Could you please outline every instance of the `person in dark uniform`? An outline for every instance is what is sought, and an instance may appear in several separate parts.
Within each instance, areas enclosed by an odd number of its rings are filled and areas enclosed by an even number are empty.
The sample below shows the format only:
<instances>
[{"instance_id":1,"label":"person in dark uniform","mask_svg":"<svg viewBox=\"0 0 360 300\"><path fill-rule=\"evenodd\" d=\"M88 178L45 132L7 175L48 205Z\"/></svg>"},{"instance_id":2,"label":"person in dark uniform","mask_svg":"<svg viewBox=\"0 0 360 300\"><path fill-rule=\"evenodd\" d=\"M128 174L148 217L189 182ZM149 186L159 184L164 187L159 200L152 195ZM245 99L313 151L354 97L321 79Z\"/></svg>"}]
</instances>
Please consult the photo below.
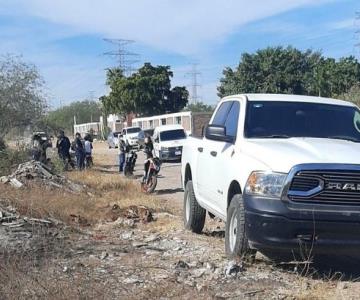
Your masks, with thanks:
<instances>
[{"instance_id":1,"label":"person in dark uniform","mask_svg":"<svg viewBox=\"0 0 360 300\"><path fill-rule=\"evenodd\" d=\"M73 161L71 160L70 151L71 144L69 139L65 134L63 130L60 130L58 137L57 144L56 142L56 147L58 150L58 155L60 159L61 160L62 160L64 164L64 168L66 169L68 168L68 164L70 164L73 169L75 167Z\"/></svg>"},{"instance_id":2,"label":"person in dark uniform","mask_svg":"<svg viewBox=\"0 0 360 300\"><path fill-rule=\"evenodd\" d=\"M83 170L84 168L85 150L84 144L81 138L81 137L80 133L76 133L74 143L75 152L77 168L79 170Z\"/></svg>"}]
</instances>

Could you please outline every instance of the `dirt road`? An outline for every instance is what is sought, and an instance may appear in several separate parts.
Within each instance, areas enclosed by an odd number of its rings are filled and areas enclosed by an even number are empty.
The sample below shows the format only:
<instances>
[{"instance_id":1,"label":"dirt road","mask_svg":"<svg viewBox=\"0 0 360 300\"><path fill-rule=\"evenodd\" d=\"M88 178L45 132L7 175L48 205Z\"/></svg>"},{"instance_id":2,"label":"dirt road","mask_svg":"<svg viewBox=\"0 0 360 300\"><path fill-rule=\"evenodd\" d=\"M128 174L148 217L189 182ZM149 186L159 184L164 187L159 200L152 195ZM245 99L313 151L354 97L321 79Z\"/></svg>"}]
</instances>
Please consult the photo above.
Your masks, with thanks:
<instances>
[{"instance_id":1,"label":"dirt road","mask_svg":"<svg viewBox=\"0 0 360 300\"><path fill-rule=\"evenodd\" d=\"M164 162L161 166L161 170L158 179L158 183L155 194L159 196L167 199L173 201L174 205L178 207L182 207L183 195L183 190L181 184L181 175L180 171L181 167L181 163L171 162ZM105 157L106 161L110 163L109 167L112 171L116 172L118 169L118 149L107 149L106 144L100 143L95 145L95 157L100 154L103 157ZM135 169L134 175L134 179L139 181L143 175L143 165L145 158L143 152L139 150L138 154L138 158Z\"/></svg>"}]
</instances>

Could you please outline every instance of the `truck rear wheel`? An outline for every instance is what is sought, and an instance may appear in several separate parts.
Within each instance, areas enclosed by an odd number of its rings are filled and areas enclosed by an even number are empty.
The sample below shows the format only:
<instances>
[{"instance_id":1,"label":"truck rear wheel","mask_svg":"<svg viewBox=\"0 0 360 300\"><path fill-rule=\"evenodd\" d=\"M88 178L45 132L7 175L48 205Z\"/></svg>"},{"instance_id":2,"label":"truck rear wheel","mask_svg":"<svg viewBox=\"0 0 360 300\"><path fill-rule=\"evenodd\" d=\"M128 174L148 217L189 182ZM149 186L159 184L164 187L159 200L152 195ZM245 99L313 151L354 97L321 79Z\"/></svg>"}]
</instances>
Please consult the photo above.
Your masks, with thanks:
<instances>
[{"instance_id":1,"label":"truck rear wheel","mask_svg":"<svg viewBox=\"0 0 360 300\"><path fill-rule=\"evenodd\" d=\"M240 257L250 257L256 255L256 250L250 249L248 241L246 234L246 227L245 208L244 210L242 195L238 194L233 197L230 204L228 209L227 216L225 235L225 247L226 255L231 258Z\"/></svg>"},{"instance_id":2,"label":"truck rear wheel","mask_svg":"<svg viewBox=\"0 0 360 300\"><path fill-rule=\"evenodd\" d=\"M201 233L205 223L206 210L201 207L198 203L196 199L193 187L193 183L190 179L187 183L185 188L184 199L183 216L185 229L190 230L196 233Z\"/></svg>"}]
</instances>

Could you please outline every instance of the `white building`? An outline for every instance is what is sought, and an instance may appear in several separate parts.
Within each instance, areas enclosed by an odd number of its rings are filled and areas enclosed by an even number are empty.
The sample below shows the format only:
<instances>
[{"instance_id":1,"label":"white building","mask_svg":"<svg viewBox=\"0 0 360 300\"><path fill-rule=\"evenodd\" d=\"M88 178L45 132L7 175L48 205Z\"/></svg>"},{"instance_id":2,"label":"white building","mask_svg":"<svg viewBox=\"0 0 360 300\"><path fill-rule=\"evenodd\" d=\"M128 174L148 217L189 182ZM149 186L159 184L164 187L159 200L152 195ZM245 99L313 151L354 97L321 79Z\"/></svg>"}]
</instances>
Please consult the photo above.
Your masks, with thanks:
<instances>
[{"instance_id":1,"label":"white building","mask_svg":"<svg viewBox=\"0 0 360 300\"><path fill-rule=\"evenodd\" d=\"M182 125L186 132L195 136L202 136L202 128L207 125L211 117L212 113L204 112L196 112L186 111L182 112L160 115L150 117L134 118L132 121L132 126L137 126L143 129L152 129L162 125L178 124Z\"/></svg>"}]
</instances>

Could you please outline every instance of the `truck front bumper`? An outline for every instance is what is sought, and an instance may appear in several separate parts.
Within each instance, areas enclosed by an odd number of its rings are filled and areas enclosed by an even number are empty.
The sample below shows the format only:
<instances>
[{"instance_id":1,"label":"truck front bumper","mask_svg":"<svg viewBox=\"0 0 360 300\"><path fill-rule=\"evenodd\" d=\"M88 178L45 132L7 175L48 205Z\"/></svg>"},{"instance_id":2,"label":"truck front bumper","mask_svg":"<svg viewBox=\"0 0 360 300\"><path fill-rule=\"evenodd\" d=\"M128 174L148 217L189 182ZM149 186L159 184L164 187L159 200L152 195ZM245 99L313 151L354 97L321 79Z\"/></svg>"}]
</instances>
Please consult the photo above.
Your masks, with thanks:
<instances>
[{"instance_id":1,"label":"truck front bumper","mask_svg":"<svg viewBox=\"0 0 360 300\"><path fill-rule=\"evenodd\" d=\"M180 161L182 156L182 150L176 150L166 151L160 150L159 152L160 160L167 161Z\"/></svg>"},{"instance_id":2,"label":"truck front bumper","mask_svg":"<svg viewBox=\"0 0 360 300\"><path fill-rule=\"evenodd\" d=\"M130 139L129 138L128 143L131 148L138 148L140 147L137 139Z\"/></svg>"},{"instance_id":3,"label":"truck front bumper","mask_svg":"<svg viewBox=\"0 0 360 300\"><path fill-rule=\"evenodd\" d=\"M296 209L284 201L276 199L267 199L244 195L244 200L248 239L251 247L260 250L278 250L298 252L307 251L311 249L312 253L332 253L330 252L358 253L360 249L360 215L358 211L349 212L345 213L340 211L316 211L302 207Z\"/></svg>"}]
</instances>

